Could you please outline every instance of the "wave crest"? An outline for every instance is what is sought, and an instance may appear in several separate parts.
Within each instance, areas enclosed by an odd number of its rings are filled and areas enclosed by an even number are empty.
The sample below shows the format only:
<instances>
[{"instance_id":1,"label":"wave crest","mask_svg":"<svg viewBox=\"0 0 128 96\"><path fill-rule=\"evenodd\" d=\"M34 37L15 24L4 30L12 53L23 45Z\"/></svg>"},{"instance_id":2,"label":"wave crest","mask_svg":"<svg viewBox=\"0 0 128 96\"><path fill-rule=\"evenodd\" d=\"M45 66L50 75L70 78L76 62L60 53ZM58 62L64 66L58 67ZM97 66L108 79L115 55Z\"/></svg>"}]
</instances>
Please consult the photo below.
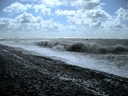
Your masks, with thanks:
<instances>
[{"instance_id":1,"label":"wave crest","mask_svg":"<svg viewBox=\"0 0 128 96\"><path fill-rule=\"evenodd\" d=\"M100 54L124 54L128 53L128 47L123 45L107 46L102 46L98 44L94 43L85 43L87 44L79 42L75 43L66 43L53 40L54 41L45 41L37 42L36 44L41 47L45 47L62 50L73 52L83 52L87 53Z\"/></svg>"}]
</instances>

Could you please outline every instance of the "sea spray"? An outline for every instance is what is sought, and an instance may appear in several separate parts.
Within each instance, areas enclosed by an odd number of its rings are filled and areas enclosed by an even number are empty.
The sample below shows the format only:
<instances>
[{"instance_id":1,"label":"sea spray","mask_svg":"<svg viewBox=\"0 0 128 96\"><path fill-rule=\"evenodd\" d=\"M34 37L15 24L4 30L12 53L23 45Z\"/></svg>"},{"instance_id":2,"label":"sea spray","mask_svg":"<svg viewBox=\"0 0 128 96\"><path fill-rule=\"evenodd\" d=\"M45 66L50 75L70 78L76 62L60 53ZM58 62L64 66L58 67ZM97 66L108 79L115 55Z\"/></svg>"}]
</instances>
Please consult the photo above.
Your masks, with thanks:
<instances>
[{"instance_id":1,"label":"sea spray","mask_svg":"<svg viewBox=\"0 0 128 96\"><path fill-rule=\"evenodd\" d=\"M119 44L112 46L105 46L94 43L85 43L81 42L71 43L66 43L59 41L52 40L50 41L42 41L35 43L39 46L42 47L46 47L56 49L73 52L82 52L96 54L127 54L128 52L128 46L123 45Z\"/></svg>"}]
</instances>

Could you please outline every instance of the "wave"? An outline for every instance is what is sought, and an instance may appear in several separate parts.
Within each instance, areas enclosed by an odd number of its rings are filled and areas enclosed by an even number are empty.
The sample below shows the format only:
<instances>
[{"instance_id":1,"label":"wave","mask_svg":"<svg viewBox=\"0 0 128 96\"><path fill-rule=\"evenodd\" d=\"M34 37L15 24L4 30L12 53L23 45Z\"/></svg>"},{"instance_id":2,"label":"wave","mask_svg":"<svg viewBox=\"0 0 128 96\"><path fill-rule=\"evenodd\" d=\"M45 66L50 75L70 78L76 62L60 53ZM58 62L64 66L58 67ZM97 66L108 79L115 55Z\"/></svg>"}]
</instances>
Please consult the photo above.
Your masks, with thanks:
<instances>
[{"instance_id":1,"label":"wave","mask_svg":"<svg viewBox=\"0 0 128 96\"><path fill-rule=\"evenodd\" d=\"M127 54L128 52L128 47L120 44L118 44L114 46L102 46L96 43L89 43L75 42L76 43L70 42L61 42L53 40L51 41L44 41L36 42L36 46L37 45L41 47L46 47L54 49L67 51L74 52L83 52L87 53L100 54Z\"/></svg>"}]
</instances>

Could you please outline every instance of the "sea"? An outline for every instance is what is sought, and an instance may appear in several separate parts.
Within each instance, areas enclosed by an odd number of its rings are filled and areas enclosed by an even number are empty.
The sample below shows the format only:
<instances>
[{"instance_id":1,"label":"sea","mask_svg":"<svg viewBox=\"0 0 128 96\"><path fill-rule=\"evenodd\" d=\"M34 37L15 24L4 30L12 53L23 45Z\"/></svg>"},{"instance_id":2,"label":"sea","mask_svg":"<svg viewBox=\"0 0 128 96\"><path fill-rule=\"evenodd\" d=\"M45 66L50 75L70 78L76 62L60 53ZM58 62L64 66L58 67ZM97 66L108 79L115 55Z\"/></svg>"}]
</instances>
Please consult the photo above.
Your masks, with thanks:
<instances>
[{"instance_id":1,"label":"sea","mask_svg":"<svg viewBox=\"0 0 128 96\"><path fill-rule=\"evenodd\" d=\"M40 56L44 56L46 57L55 59L60 60L68 64L85 68L96 70L112 74L119 76L128 78L128 39L98 39L72 38L43 38L39 39L0 39L0 44L6 45L9 46L14 47L28 51L31 54Z\"/></svg>"}]
</instances>

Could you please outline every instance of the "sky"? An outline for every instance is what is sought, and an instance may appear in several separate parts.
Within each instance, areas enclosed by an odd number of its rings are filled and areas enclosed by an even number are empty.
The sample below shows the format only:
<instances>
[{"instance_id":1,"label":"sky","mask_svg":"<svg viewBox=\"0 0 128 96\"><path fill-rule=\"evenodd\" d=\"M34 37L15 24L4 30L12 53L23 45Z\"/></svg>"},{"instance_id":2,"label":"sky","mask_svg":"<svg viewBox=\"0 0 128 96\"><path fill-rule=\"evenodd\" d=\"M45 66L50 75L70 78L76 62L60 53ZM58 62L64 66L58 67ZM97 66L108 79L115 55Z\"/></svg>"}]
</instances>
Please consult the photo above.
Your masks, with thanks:
<instances>
[{"instance_id":1,"label":"sky","mask_svg":"<svg viewBox=\"0 0 128 96\"><path fill-rule=\"evenodd\" d=\"M128 0L0 0L0 38L51 38L49 37L62 38L70 37L77 38L111 38L128 39Z\"/></svg>"}]
</instances>

